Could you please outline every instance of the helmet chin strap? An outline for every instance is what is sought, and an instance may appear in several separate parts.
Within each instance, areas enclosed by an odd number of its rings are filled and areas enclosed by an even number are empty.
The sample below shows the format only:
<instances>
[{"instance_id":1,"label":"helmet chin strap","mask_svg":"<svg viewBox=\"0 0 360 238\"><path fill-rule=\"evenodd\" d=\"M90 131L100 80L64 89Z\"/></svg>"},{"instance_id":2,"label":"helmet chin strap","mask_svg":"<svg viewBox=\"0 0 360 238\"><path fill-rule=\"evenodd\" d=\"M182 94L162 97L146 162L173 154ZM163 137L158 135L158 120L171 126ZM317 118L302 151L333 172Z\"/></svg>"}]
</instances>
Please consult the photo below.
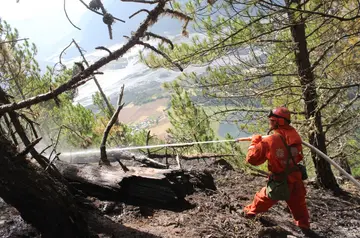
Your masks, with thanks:
<instances>
[{"instance_id":1,"label":"helmet chin strap","mask_svg":"<svg viewBox=\"0 0 360 238\"><path fill-rule=\"evenodd\" d=\"M277 122L275 126L270 128L267 133L268 136L273 130L275 130L279 128L279 126Z\"/></svg>"},{"instance_id":2,"label":"helmet chin strap","mask_svg":"<svg viewBox=\"0 0 360 238\"><path fill-rule=\"evenodd\" d=\"M270 128L267 133L268 136L272 131L278 129L276 128Z\"/></svg>"}]
</instances>

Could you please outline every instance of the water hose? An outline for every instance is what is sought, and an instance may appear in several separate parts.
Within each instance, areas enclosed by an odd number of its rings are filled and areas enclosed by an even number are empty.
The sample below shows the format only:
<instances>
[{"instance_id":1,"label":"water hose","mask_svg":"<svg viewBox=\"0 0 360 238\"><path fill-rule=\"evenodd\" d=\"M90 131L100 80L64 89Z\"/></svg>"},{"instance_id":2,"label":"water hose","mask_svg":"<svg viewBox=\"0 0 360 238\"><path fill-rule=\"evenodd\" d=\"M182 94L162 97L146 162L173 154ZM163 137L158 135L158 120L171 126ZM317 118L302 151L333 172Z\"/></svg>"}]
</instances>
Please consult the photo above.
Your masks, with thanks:
<instances>
[{"instance_id":1,"label":"water hose","mask_svg":"<svg viewBox=\"0 0 360 238\"><path fill-rule=\"evenodd\" d=\"M217 140L197 142L178 143L168 144L151 145L143 146L135 146L131 147L115 148L107 149L107 153L115 152L135 150L144 149L160 148L169 147L177 147L192 146L198 144L208 144L221 143L232 142L251 141L251 137L245 137L229 140ZM302 144L314 151L316 153L336 168L341 173L353 183L354 185L360 189L360 182L358 181L343 169L334 161L320 150L306 142L302 141ZM86 151L69 152L61 153L61 156L70 157L77 155L93 155L100 154L100 150L90 150ZM261 136L264 138L269 136Z\"/></svg>"}]
</instances>

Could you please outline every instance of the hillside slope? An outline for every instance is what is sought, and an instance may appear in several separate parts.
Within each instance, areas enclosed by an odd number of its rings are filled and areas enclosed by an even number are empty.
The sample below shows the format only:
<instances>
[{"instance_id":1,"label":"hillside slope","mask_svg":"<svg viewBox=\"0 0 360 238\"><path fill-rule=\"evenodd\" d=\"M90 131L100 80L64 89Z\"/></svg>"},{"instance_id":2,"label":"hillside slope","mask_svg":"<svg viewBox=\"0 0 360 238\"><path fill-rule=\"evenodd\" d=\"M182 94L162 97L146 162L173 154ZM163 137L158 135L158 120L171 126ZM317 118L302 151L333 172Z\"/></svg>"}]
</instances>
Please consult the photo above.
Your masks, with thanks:
<instances>
[{"instance_id":1,"label":"hillside slope","mask_svg":"<svg viewBox=\"0 0 360 238\"><path fill-rule=\"evenodd\" d=\"M226 169L218 165L195 161L191 163L187 162L183 165L188 168L207 168L213 175L216 181L217 191L200 191L186 199L197 206L192 209L178 213L167 211L139 208L118 203L113 209L103 209L110 204L98 201L93 201L100 209L107 210L107 216L117 223L123 231L121 235L116 237L190 237L305 237L297 227L293 225L291 216L284 202L280 202L268 212L253 219L246 219L240 215L240 211L246 204L250 203L256 191L266 184L266 179L258 176L246 174L242 171L237 171ZM317 188L312 182L307 182L307 202L311 217L311 225L314 231L314 235L309 237L330 237L353 238L360 237L360 192L356 190L349 184L344 184L343 188L347 191L346 195L335 197L330 192ZM0 207L0 236L5 237L20 237L15 234L25 235L29 237L38 237L36 231L22 222L17 211L3 203ZM109 236L99 235L103 237Z\"/></svg>"}]
</instances>

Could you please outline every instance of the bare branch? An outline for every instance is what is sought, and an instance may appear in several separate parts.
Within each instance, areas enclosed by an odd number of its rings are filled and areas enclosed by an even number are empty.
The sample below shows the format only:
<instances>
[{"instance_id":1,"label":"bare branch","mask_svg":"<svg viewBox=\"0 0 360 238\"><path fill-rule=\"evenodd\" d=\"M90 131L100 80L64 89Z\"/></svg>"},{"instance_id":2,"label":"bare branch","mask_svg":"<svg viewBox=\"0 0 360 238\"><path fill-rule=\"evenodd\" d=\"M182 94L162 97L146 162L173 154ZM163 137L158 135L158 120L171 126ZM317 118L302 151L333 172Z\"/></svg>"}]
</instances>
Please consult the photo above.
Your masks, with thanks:
<instances>
[{"instance_id":1,"label":"bare branch","mask_svg":"<svg viewBox=\"0 0 360 238\"><path fill-rule=\"evenodd\" d=\"M34 125L35 124L39 126L39 124L29 118L25 115L24 114L20 114L20 118L21 117L26 121L27 121L31 128L35 138L38 138L38 135Z\"/></svg>"},{"instance_id":2,"label":"bare branch","mask_svg":"<svg viewBox=\"0 0 360 238\"><path fill-rule=\"evenodd\" d=\"M105 129L102 140L100 148L101 155L100 159L102 163L108 166L112 166L111 165L108 159L107 160L106 147L106 141L109 133L112 127L118 119L118 116L120 112L124 105L125 104L118 104L117 110L115 112L108 123ZM119 102L121 103L123 96L124 89L124 85L123 84L119 97ZM125 169L124 172L126 172Z\"/></svg>"},{"instance_id":3,"label":"bare branch","mask_svg":"<svg viewBox=\"0 0 360 238\"><path fill-rule=\"evenodd\" d=\"M63 49L59 56L59 62L63 67L67 67L62 63L62 56L67 49L73 44L73 41L71 41L70 44Z\"/></svg>"},{"instance_id":4,"label":"bare branch","mask_svg":"<svg viewBox=\"0 0 360 238\"><path fill-rule=\"evenodd\" d=\"M325 103L322 104L317 110L317 111L321 111L322 110L330 103L331 103L332 99L333 101L341 91L339 88L338 90L333 93L333 95L328 98Z\"/></svg>"},{"instance_id":5,"label":"bare branch","mask_svg":"<svg viewBox=\"0 0 360 238\"><path fill-rule=\"evenodd\" d=\"M183 13L176 11L175 10L165 9L163 13L164 14L169 16L172 17L178 18L180 20L187 21L192 20L192 18Z\"/></svg>"},{"instance_id":6,"label":"bare branch","mask_svg":"<svg viewBox=\"0 0 360 238\"><path fill-rule=\"evenodd\" d=\"M105 73L101 72L97 71L98 72L93 72L93 75L103 75Z\"/></svg>"},{"instance_id":7,"label":"bare branch","mask_svg":"<svg viewBox=\"0 0 360 238\"><path fill-rule=\"evenodd\" d=\"M75 84L78 84L79 82L84 83L91 79L87 78L92 75L94 71L98 70L100 68L110 62L117 59L122 56L130 49L137 44L141 36L142 37L147 30L149 26L158 20L158 18L163 11L165 4L166 3L161 1L150 13L147 17L142 23L130 40L119 49L113 52L113 54L109 56L101 58L92 65L86 69L82 72L75 75L67 82L61 85L57 88L44 94L42 94L17 102L11 103L7 103L0 106L0 115L5 112L16 110L27 107L45 101L50 100L62 93L69 90L72 90Z\"/></svg>"},{"instance_id":8,"label":"bare branch","mask_svg":"<svg viewBox=\"0 0 360 238\"><path fill-rule=\"evenodd\" d=\"M160 41L168 43L171 47L171 49L174 49L174 45L173 45L172 41L162 36L155 34L151 32L147 32L146 31L145 36L150 37L156 38L162 40Z\"/></svg>"},{"instance_id":9,"label":"bare branch","mask_svg":"<svg viewBox=\"0 0 360 238\"><path fill-rule=\"evenodd\" d=\"M322 86L318 88L320 89L335 90L341 89L345 89L355 87L360 87L360 83L355 83L357 84L352 84L340 86L326 87Z\"/></svg>"},{"instance_id":10,"label":"bare branch","mask_svg":"<svg viewBox=\"0 0 360 238\"><path fill-rule=\"evenodd\" d=\"M7 41L1 41L0 44L12 43L20 41L28 40L30 38L21 38L23 39L18 39Z\"/></svg>"},{"instance_id":11,"label":"bare branch","mask_svg":"<svg viewBox=\"0 0 360 238\"><path fill-rule=\"evenodd\" d=\"M136 12L130 16L129 15L129 19L130 19L141 12L147 12L149 15L150 11L146 9L140 9L140 10Z\"/></svg>"},{"instance_id":12,"label":"bare branch","mask_svg":"<svg viewBox=\"0 0 360 238\"><path fill-rule=\"evenodd\" d=\"M47 150L54 145L52 144L49 145L42 150L39 154L41 155Z\"/></svg>"},{"instance_id":13,"label":"bare branch","mask_svg":"<svg viewBox=\"0 0 360 238\"><path fill-rule=\"evenodd\" d=\"M260 1L266 4L284 9L294 11L292 12L297 12L308 13L314 15L319 15L319 16L331 18L336 19L340 21L352 21L357 19L360 18L360 15L357 15L353 17L347 18L329 14L321 12L306 10L299 8L294 8L281 5L277 4L273 2L268 2L264 0L262 0Z\"/></svg>"},{"instance_id":14,"label":"bare branch","mask_svg":"<svg viewBox=\"0 0 360 238\"><path fill-rule=\"evenodd\" d=\"M95 48L95 49L107 51L109 54L110 55L113 53L107 48L103 46L99 46Z\"/></svg>"},{"instance_id":15,"label":"bare branch","mask_svg":"<svg viewBox=\"0 0 360 238\"><path fill-rule=\"evenodd\" d=\"M175 66L176 66L182 73L183 69L178 63L172 61L168 55L167 55L163 52L159 50L151 45L147 43L145 43L141 41L137 41L137 44L142 45L146 48L150 49L158 54L162 56L169 62Z\"/></svg>"},{"instance_id":16,"label":"bare branch","mask_svg":"<svg viewBox=\"0 0 360 238\"><path fill-rule=\"evenodd\" d=\"M117 157L116 159L117 161L125 173L129 171L130 171Z\"/></svg>"},{"instance_id":17,"label":"bare branch","mask_svg":"<svg viewBox=\"0 0 360 238\"><path fill-rule=\"evenodd\" d=\"M150 136L151 131L150 130L147 132L146 141L146 146L148 146L149 145L149 141L151 137ZM147 155L150 156L151 152L150 154L150 149L147 149Z\"/></svg>"},{"instance_id":18,"label":"bare branch","mask_svg":"<svg viewBox=\"0 0 360 238\"><path fill-rule=\"evenodd\" d=\"M35 140L28 144L24 150L15 155L15 157L19 158L24 156L30 152L34 147L35 145L39 143L42 138L42 137L36 139Z\"/></svg>"},{"instance_id":19,"label":"bare branch","mask_svg":"<svg viewBox=\"0 0 360 238\"><path fill-rule=\"evenodd\" d=\"M64 0L63 8L66 16L68 20L76 29L81 30L81 28L77 27L70 19L67 13L66 8L66 0Z\"/></svg>"},{"instance_id":20,"label":"bare branch","mask_svg":"<svg viewBox=\"0 0 360 238\"><path fill-rule=\"evenodd\" d=\"M102 98L106 104L109 111L110 115L114 114L113 108L105 94L102 89L96 77L94 76L92 77L99 91ZM74 39L73 38L73 42L77 48L83 60L87 67L89 67L90 66L83 53L80 47ZM95 73L95 72L92 74L102 74L104 73L100 72ZM111 57L111 53L110 51L110 55ZM107 49L104 47L103 47L103 48ZM99 48L98 46L97 48Z\"/></svg>"},{"instance_id":21,"label":"bare branch","mask_svg":"<svg viewBox=\"0 0 360 238\"><path fill-rule=\"evenodd\" d=\"M55 144L53 142L52 140L52 142L54 145L53 148L53 149L50 154L49 159L50 160L53 153L56 153L56 150L59 140L62 129L62 128L66 127L63 125L61 126L60 126L57 136L55 143ZM51 162L50 162L46 169L51 165ZM54 160L56 157L55 155Z\"/></svg>"},{"instance_id":22,"label":"bare branch","mask_svg":"<svg viewBox=\"0 0 360 238\"><path fill-rule=\"evenodd\" d=\"M13 132L12 125L11 126L10 122L8 118L8 115L5 114L3 117L6 125L8 128L8 135L9 133L12 139L15 144L16 145L18 146L19 144L16 137L15 132Z\"/></svg>"},{"instance_id":23,"label":"bare branch","mask_svg":"<svg viewBox=\"0 0 360 238\"><path fill-rule=\"evenodd\" d=\"M174 10L166 9L165 10L163 14L167 15L171 17L177 18L178 19L184 21L184 24L182 30L182 35L187 37L188 35L188 33L186 29L189 22L192 18L180 12Z\"/></svg>"}]
</instances>

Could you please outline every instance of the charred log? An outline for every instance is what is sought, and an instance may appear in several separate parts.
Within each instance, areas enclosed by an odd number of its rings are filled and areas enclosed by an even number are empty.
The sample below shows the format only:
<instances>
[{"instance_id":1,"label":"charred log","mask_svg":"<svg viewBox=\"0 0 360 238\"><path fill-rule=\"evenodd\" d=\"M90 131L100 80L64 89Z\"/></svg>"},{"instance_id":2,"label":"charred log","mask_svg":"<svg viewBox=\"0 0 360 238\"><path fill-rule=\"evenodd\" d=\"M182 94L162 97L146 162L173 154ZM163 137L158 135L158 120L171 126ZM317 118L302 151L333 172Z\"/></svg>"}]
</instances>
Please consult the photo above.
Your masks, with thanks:
<instances>
[{"instance_id":1,"label":"charred log","mask_svg":"<svg viewBox=\"0 0 360 238\"><path fill-rule=\"evenodd\" d=\"M58 161L56 165L59 170L68 181L76 188L88 196L96 197L102 200L115 201L123 202L130 205L143 206L174 211L181 211L194 207L184 199L186 196L193 193L197 190L205 190L203 189L217 190L213 178L209 172L190 172L181 170L165 169L158 169L138 167L128 167L129 171L125 173L119 166L101 167L94 164L70 164Z\"/></svg>"}]
</instances>

